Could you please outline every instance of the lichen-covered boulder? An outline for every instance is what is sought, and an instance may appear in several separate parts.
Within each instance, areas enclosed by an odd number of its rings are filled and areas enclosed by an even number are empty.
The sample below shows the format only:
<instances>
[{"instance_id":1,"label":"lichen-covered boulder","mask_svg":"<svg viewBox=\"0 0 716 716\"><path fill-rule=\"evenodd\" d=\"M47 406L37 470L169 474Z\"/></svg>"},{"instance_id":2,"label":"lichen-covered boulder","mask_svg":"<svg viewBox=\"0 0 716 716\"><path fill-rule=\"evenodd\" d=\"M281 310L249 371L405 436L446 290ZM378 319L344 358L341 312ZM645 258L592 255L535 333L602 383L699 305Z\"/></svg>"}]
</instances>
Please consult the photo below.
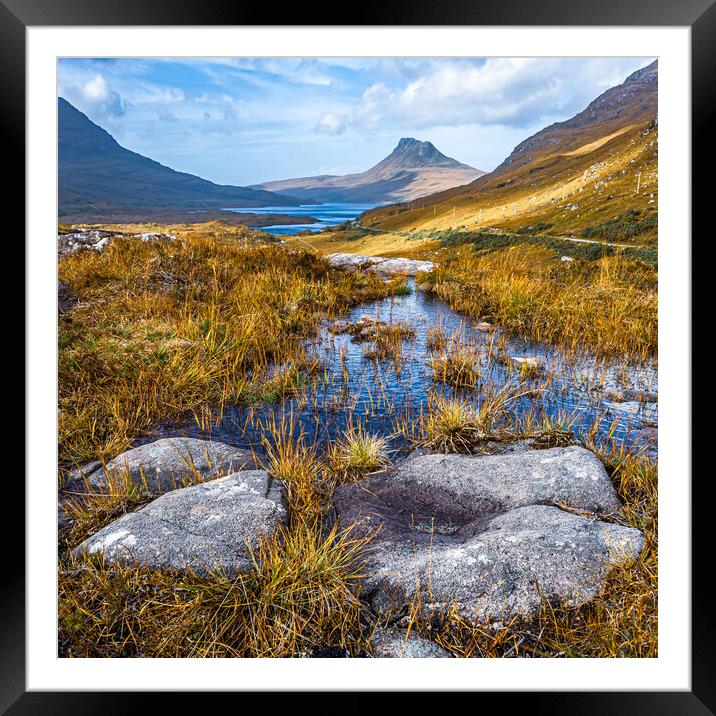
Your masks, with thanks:
<instances>
[{"instance_id":1,"label":"lichen-covered boulder","mask_svg":"<svg viewBox=\"0 0 716 716\"><path fill-rule=\"evenodd\" d=\"M220 570L232 574L253 569L250 550L256 550L262 536L270 536L287 518L283 489L280 483L271 479L265 471L252 470L240 472L208 482L168 492L135 512L124 515L86 540L73 551L75 556L99 554L109 561L160 568L190 569L205 576Z\"/></svg>"},{"instance_id":2,"label":"lichen-covered boulder","mask_svg":"<svg viewBox=\"0 0 716 716\"><path fill-rule=\"evenodd\" d=\"M376 611L384 614L412 603L418 589L423 605L456 606L464 618L497 623L514 617L531 618L538 612L543 599L577 605L596 597L611 567L634 559L643 549L644 540L641 532L598 517L618 517L620 504L607 474L597 457L582 448L574 446L490 456L420 455L403 461L394 471L369 477L360 483L339 488L334 496L336 513L343 526L353 523L359 534L379 529L367 556L366 579L362 594Z\"/></svg>"},{"instance_id":3,"label":"lichen-covered boulder","mask_svg":"<svg viewBox=\"0 0 716 716\"><path fill-rule=\"evenodd\" d=\"M99 467L90 473L85 473L87 482L95 489L100 489L107 485L107 474L120 477L126 474L137 484L145 485L152 494L161 494L188 485L217 478L244 469L255 468L252 452L219 442L184 437L161 439L126 451L108 462L105 468ZM85 482L76 476L67 482L67 489L71 491L82 491Z\"/></svg>"}]
</instances>

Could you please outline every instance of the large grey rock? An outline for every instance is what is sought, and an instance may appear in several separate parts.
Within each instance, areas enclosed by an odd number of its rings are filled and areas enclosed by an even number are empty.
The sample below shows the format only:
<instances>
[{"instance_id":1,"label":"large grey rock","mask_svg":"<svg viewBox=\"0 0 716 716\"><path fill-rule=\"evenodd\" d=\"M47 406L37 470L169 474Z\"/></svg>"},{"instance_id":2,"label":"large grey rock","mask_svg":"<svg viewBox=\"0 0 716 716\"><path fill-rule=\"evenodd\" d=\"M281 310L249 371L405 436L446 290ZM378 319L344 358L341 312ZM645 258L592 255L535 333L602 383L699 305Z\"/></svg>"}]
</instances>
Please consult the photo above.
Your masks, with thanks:
<instances>
[{"instance_id":1,"label":"large grey rock","mask_svg":"<svg viewBox=\"0 0 716 716\"><path fill-rule=\"evenodd\" d=\"M201 481L210 480L244 469L255 467L252 452L222 443L186 437L164 438L124 452L107 463L106 470L100 467L87 476L87 482L96 489L107 485L107 474L120 476L126 471L135 484L145 484L151 493L158 494ZM68 482L68 489L81 490L84 485Z\"/></svg>"},{"instance_id":2,"label":"large grey rock","mask_svg":"<svg viewBox=\"0 0 716 716\"><path fill-rule=\"evenodd\" d=\"M413 632L408 632L394 627L387 627L377 629L371 640L373 656L377 658L451 658L451 654L434 642L419 636Z\"/></svg>"},{"instance_id":3,"label":"large grey rock","mask_svg":"<svg viewBox=\"0 0 716 716\"><path fill-rule=\"evenodd\" d=\"M384 276L403 274L413 276L420 272L429 272L435 267L431 261L422 261L404 258L389 258L369 256L354 254L335 253L326 256L327 260L335 267L347 269L353 269L364 268L378 273Z\"/></svg>"},{"instance_id":4,"label":"large grey rock","mask_svg":"<svg viewBox=\"0 0 716 716\"><path fill-rule=\"evenodd\" d=\"M220 568L231 574L252 569L249 547L256 550L262 535L270 536L279 525L286 521L286 509L281 484L271 480L265 471L252 470L240 472L208 482L168 492L135 512L126 514L89 538L73 551L75 556L101 554L110 561L161 568L191 569L200 574L209 574Z\"/></svg>"},{"instance_id":5,"label":"large grey rock","mask_svg":"<svg viewBox=\"0 0 716 716\"><path fill-rule=\"evenodd\" d=\"M360 534L380 528L367 556L366 581L362 593L376 611L388 613L412 603L418 590L424 605L445 606L455 604L464 618L492 622L516 617L532 618L540 608L542 598L577 605L597 596L611 567L634 558L643 549L643 535L637 530L601 520L597 516L617 516L620 504L603 466L595 456L579 446L492 456L423 455L407 459L392 473L372 476L360 483L339 488L335 495L335 510L343 526L353 523Z\"/></svg>"}]
</instances>

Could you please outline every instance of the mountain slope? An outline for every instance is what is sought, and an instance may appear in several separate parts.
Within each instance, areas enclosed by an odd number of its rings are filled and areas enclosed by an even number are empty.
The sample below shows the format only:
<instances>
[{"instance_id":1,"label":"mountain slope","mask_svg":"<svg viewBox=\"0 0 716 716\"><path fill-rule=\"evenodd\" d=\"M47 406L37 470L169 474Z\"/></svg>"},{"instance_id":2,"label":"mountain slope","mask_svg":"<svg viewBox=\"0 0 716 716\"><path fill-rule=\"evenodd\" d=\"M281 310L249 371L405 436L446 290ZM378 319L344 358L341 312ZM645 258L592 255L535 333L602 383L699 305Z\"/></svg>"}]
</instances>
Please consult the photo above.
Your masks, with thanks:
<instances>
[{"instance_id":1,"label":"mountain slope","mask_svg":"<svg viewBox=\"0 0 716 716\"><path fill-rule=\"evenodd\" d=\"M343 176L326 175L268 182L253 187L272 191L287 192L294 196L324 201L365 202L407 201L445 189L465 184L485 173L446 156L437 150L432 143L409 138L402 138L391 154L367 171Z\"/></svg>"},{"instance_id":2,"label":"mountain slope","mask_svg":"<svg viewBox=\"0 0 716 716\"><path fill-rule=\"evenodd\" d=\"M242 187L218 185L190 174L179 172L123 147L109 134L63 98L58 99L59 218L64 221L109 220L117 216L126 217L133 214L146 219L151 218L152 212L171 210L193 210L299 204L297 199Z\"/></svg>"},{"instance_id":3,"label":"mountain slope","mask_svg":"<svg viewBox=\"0 0 716 716\"><path fill-rule=\"evenodd\" d=\"M620 85L609 89L589 104L584 110L568 120L552 124L520 143L495 171L522 166L540 157L553 153L558 149L562 152L582 146L591 138L605 137L630 126L655 117L657 112L658 60L633 73Z\"/></svg>"},{"instance_id":4,"label":"mountain slope","mask_svg":"<svg viewBox=\"0 0 716 716\"><path fill-rule=\"evenodd\" d=\"M658 66L655 62L632 74L620 85L606 91L570 120L551 125L520 143L498 168L467 185L422 198L417 207L404 204L373 210L360 219L365 226L391 231L489 227L518 228L540 222L549 223L552 231L567 233L607 220L629 209L657 209L657 160L658 138L657 110Z\"/></svg>"}]
</instances>

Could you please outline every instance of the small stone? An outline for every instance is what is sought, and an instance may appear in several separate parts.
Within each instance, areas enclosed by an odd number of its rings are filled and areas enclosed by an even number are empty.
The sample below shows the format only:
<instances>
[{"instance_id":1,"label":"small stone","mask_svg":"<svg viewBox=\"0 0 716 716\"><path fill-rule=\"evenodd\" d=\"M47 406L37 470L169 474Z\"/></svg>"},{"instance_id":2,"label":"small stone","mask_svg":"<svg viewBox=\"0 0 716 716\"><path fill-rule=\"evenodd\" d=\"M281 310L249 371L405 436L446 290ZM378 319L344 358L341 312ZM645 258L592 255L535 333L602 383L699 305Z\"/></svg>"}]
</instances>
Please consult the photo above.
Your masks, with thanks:
<instances>
[{"instance_id":1,"label":"small stone","mask_svg":"<svg viewBox=\"0 0 716 716\"><path fill-rule=\"evenodd\" d=\"M405 275L414 276L419 272L431 272L435 264L429 261L423 261L404 258L389 258L350 254L334 253L325 257L334 267L348 269L365 269L374 271L385 277L397 275Z\"/></svg>"},{"instance_id":2,"label":"small stone","mask_svg":"<svg viewBox=\"0 0 716 716\"><path fill-rule=\"evenodd\" d=\"M623 391L616 388L607 388L604 393L605 398L610 401L615 402L625 402L627 399Z\"/></svg>"},{"instance_id":3,"label":"small stone","mask_svg":"<svg viewBox=\"0 0 716 716\"><path fill-rule=\"evenodd\" d=\"M341 334L346 333L349 329L350 325L348 321L342 320L337 320L332 323L329 328L330 331L335 334Z\"/></svg>"},{"instance_id":4,"label":"small stone","mask_svg":"<svg viewBox=\"0 0 716 716\"><path fill-rule=\"evenodd\" d=\"M536 357L514 356L510 356L510 362L517 367L523 369L539 370L542 366L542 360Z\"/></svg>"},{"instance_id":5,"label":"small stone","mask_svg":"<svg viewBox=\"0 0 716 716\"><path fill-rule=\"evenodd\" d=\"M658 395L656 392L634 389L630 389L625 392L626 400L645 403L653 403L658 402Z\"/></svg>"},{"instance_id":6,"label":"small stone","mask_svg":"<svg viewBox=\"0 0 716 716\"><path fill-rule=\"evenodd\" d=\"M371 639L373 654L374 658L451 658L450 654L436 643L420 636L411 631L410 633L394 627L378 628Z\"/></svg>"}]
</instances>

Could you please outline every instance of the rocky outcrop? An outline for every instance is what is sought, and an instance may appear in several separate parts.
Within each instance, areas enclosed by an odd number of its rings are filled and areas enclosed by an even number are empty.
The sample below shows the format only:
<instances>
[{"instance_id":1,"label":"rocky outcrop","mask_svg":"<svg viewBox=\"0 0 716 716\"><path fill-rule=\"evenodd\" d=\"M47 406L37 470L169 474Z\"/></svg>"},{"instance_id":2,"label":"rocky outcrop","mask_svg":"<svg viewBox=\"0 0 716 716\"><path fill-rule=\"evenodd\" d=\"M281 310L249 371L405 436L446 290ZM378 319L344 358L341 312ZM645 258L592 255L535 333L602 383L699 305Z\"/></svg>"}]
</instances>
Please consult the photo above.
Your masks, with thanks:
<instances>
[{"instance_id":1,"label":"rocky outcrop","mask_svg":"<svg viewBox=\"0 0 716 716\"><path fill-rule=\"evenodd\" d=\"M365 269L374 271L385 277L400 275L414 276L419 272L430 272L434 267L433 262L416 260L404 258L391 258L377 257L354 254L333 253L325 257L335 267L346 269Z\"/></svg>"},{"instance_id":2,"label":"rocky outcrop","mask_svg":"<svg viewBox=\"0 0 716 716\"><path fill-rule=\"evenodd\" d=\"M67 477L65 485L69 492L82 492L85 488L85 480L92 488L101 489L107 485L107 475L119 477L126 473L133 482L145 485L151 493L159 494L193 483L210 480L244 469L256 467L251 452L219 442L183 437L163 439L126 451L108 462L105 469L100 465L90 472L86 467L82 472L74 472Z\"/></svg>"},{"instance_id":3,"label":"rocky outcrop","mask_svg":"<svg viewBox=\"0 0 716 716\"><path fill-rule=\"evenodd\" d=\"M514 616L527 619L537 614L543 599L577 605L596 597L611 567L637 556L645 544L641 532L604 519L618 518L620 504L609 477L598 459L585 449L574 446L492 456L422 455L404 460L392 473L372 476L360 483L339 488L335 496L335 511L342 525L354 524L360 533L379 529L368 554L363 595L378 613L389 613L413 602L418 591L423 604L437 607L455 604L463 618L499 623Z\"/></svg>"},{"instance_id":4,"label":"rocky outcrop","mask_svg":"<svg viewBox=\"0 0 716 716\"><path fill-rule=\"evenodd\" d=\"M134 235L116 231L94 230L70 232L57 235L57 250L59 255L66 255L82 250L88 250L101 251L109 245L110 241L117 237L135 238L145 242L164 240L175 240L175 235L154 232Z\"/></svg>"},{"instance_id":5,"label":"rocky outcrop","mask_svg":"<svg viewBox=\"0 0 716 716\"><path fill-rule=\"evenodd\" d=\"M287 519L282 485L271 480L265 471L251 470L236 473L216 480L168 492L137 511L123 516L95 534L74 550L74 556L99 554L109 561L160 568L190 569L200 574L208 575L220 569L231 575L252 569L251 551L257 549L262 536L269 536Z\"/></svg>"}]
</instances>

